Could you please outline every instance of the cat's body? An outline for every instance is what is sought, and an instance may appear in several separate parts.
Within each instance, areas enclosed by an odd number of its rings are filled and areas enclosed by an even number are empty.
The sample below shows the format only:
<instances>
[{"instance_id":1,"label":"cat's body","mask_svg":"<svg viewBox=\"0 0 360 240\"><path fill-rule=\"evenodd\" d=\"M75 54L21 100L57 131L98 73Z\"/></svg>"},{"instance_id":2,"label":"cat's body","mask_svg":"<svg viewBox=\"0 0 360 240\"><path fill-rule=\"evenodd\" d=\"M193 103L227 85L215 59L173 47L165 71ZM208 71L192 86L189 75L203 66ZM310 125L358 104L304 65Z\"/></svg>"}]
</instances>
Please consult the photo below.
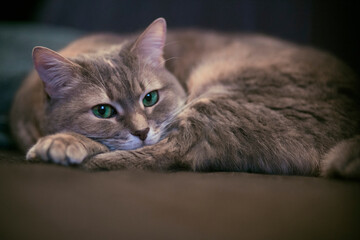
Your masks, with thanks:
<instances>
[{"instance_id":1,"label":"cat's body","mask_svg":"<svg viewBox=\"0 0 360 240\"><path fill-rule=\"evenodd\" d=\"M165 21L159 18L138 38L131 36L99 35L80 39L61 51L61 56L44 48L34 49L34 65L41 78L34 72L29 76L16 97L12 112L12 128L15 138L23 150L28 150L39 138L43 137L28 153L27 158L64 163L79 163L87 169L116 169L127 168L162 169L184 168L199 171L241 171L282 174L325 175L360 176L360 126L360 120L357 81L356 77L347 67L330 55L307 47L303 47L259 35L222 34L202 31L185 31L169 32L165 46ZM101 115L107 105L112 106L108 115Z\"/></svg>"}]
</instances>

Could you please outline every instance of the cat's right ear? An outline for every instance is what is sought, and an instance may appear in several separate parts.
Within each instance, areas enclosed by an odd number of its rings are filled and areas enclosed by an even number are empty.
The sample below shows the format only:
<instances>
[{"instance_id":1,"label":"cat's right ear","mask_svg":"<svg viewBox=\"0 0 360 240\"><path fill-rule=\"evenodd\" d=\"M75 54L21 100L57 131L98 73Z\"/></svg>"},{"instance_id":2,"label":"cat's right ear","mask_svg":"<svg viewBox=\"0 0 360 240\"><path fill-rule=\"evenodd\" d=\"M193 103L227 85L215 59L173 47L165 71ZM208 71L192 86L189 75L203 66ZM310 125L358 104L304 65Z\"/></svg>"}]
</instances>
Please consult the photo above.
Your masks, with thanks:
<instances>
[{"instance_id":1,"label":"cat's right ear","mask_svg":"<svg viewBox=\"0 0 360 240\"><path fill-rule=\"evenodd\" d=\"M79 66L66 58L62 56L58 53L50 49L43 47L35 47L32 54L33 58L33 62L34 66L45 86L45 90L50 97L51 98L60 98L64 97L65 92L74 85L73 79L75 74L75 69L79 67Z\"/></svg>"}]
</instances>

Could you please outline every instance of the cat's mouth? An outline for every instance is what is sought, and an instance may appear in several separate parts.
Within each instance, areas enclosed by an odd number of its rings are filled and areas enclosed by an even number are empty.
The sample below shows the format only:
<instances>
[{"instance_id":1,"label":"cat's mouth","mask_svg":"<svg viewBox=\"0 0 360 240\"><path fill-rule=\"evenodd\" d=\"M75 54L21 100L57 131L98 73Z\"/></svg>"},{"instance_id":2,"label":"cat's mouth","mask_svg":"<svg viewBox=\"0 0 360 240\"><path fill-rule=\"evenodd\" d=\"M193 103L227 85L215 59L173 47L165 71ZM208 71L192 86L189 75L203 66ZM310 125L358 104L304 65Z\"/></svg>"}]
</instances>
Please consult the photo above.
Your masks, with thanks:
<instances>
[{"instance_id":1,"label":"cat's mouth","mask_svg":"<svg viewBox=\"0 0 360 240\"><path fill-rule=\"evenodd\" d=\"M93 140L97 141L106 146L111 150L109 151L120 150L133 150L144 147L145 146L153 145L160 141L160 134L155 133L153 130L150 130L145 140L141 140L138 136L135 136L130 134L125 138L117 138L95 139Z\"/></svg>"}]
</instances>

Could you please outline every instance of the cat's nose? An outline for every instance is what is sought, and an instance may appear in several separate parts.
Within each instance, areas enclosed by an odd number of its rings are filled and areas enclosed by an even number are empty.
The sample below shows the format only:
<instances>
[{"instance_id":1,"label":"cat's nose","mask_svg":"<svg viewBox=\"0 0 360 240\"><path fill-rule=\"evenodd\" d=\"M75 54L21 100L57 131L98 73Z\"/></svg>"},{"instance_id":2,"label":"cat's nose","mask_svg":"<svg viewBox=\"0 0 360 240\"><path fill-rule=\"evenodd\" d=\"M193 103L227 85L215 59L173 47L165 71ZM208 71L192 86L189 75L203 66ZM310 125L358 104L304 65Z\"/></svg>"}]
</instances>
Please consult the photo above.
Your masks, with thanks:
<instances>
[{"instance_id":1,"label":"cat's nose","mask_svg":"<svg viewBox=\"0 0 360 240\"><path fill-rule=\"evenodd\" d=\"M139 137L140 140L145 141L147 137L148 133L150 129L149 127L146 128L141 130L137 130L133 132L130 133L133 135Z\"/></svg>"}]
</instances>

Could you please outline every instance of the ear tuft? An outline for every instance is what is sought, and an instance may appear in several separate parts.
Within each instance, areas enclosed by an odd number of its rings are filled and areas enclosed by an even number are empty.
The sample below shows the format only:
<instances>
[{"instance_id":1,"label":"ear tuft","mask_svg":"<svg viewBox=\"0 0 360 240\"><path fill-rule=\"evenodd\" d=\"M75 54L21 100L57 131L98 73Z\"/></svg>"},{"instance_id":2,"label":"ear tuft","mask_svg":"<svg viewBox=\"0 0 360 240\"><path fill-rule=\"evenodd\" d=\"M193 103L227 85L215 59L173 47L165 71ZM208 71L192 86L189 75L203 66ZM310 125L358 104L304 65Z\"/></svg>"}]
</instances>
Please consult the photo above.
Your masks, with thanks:
<instances>
[{"instance_id":1,"label":"ear tuft","mask_svg":"<svg viewBox=\"0 0 360 240\"><path fill-rule=\"evenodd\" d=\"M71 81L74 75L74 70L77 65L69 60L62 56L58 53L50 49L43 47L35 47L32 54L33 58L33 62L34 66L45 86L45 90L51 98L62 98L65 92L73 84Z\"/></svg>"},{"instance_id":2,"label":"ear tuft","mask_svg":"<svg viewBox=\"0 0 360 240\"><path fill-rule=\"evenodd\" d=\"M146 29L138 38L135 42L131 50L136 52L140 57L151 63L155 66L163 65L163 49L165 45L166 37L166 22L164 18L158 18L146 28Z\"/></svg>"}]
</instances>

